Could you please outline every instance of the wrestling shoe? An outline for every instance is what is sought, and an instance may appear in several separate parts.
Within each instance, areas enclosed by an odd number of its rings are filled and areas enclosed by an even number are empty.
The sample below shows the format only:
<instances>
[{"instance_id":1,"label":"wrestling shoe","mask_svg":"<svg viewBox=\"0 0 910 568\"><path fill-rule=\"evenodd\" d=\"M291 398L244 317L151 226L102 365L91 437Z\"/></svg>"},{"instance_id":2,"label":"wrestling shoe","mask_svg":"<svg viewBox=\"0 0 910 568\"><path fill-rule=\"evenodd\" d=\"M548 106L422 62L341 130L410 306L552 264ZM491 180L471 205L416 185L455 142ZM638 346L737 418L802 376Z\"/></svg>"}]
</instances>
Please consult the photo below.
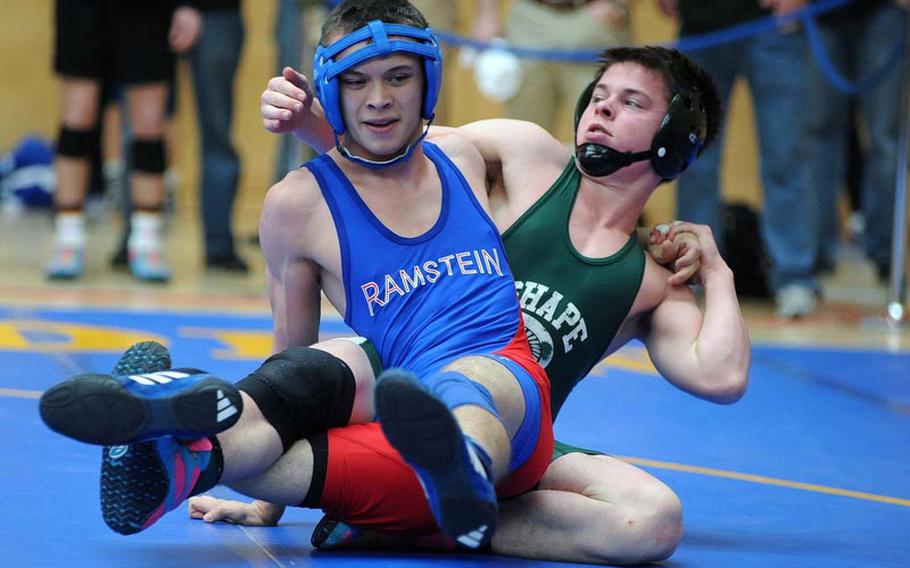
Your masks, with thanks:
<instances>
[{"instance_id":1,"label":"wrestling shoe","mask_svg":"<svg viewBox=\"0 0 910 568\"><path fill-rule=\"evenodd\" d=\"M192 439L221 432L233 425L239 417L243 405L239 390L232 384L197 370L187 369L172 369L157 372L116 376L101 374L83 374L58 384L45 392L40 399L40 414L47 426L58 433L83 442L102 445L118 445L142 441L165 435ZM126 363L118 366L118 370L129 372L132 359L126 359ZM156 357L152 351L141 352L141 356Z\"/></svg>"},{"instance_id":2,"label":"wrestling shoe","mask_svg":"<svg viewBox=\"0 0 910 568\"><path fill-rule=\"evenodd\" d=\"M102 449L101 502L103 517L108 526L120 534L133 534L151 525L167 511L167 507L174 508L183 500L177 491L170 495L170 480L178 466L183 465L182 480L190 479L190 489L196 483L202 470L196 462L207 462L207 453L184 455L182 464L174 459L162 460L161 454L170 455L176 442L171 439L165 439L160 443L137 444L130 446L109 446ZM171 365L170 355L164 346L152 341L135 344L127 350L114 367L113 375L138 375L166 371ZM211 443L206 440L197 442L202 450L211 449ZM188 447L180 453L193 452ZM166 463L172 463L170 470L166 467Z\"/></svg>"},{"instance_id":3,"label":"wrestling shoe","mask_svg":"<svg viewBox=\"0 0 910 568\"><path fill-rule=\"evenodd\" d=\"M314 548L321 550L349 550L388 549L387 542L383 539L377 539L382 542L377 543L373 536L385 536L373 531L323 516L315 527L311 536L311 543Z\"/></svg>"},{"instance_id":4,"label":"wrestling shoe","mask_svg":"<svg viewBox=\"0 0 910 568\"><path fill-rule=\"evenodd\" d=\"M486 546L494 533L497 521L497 502L494 487L487 469L478 455L478 450L466 439L451 412L443 403L423 388L412 374L392 368L381 375L376 386L376 409L382 429L391 444L414 470L422 485L434 517L444 533L465 548L476 549Z\"/></svg>"},{"instance_id":5,"label":"wrestling shoe","mask_svg":"<svg viewBox=\"0 0 910 568\"><path fill-rule=\"evenodd\" d=\"M157 441L123 446L109 446L102 449L101 492L101 506L105 523L114 531L125 535L139 532L157 521L163 514L179 505L188 497L213 459L213 442L203 439L184 445L171 438L163 438ZM138 375L164 371L170 367L171 361L166 348L155 342L143 342L135 345L126 351L113 369L114 375ZM216 468L214 480L220 475L220 468Z\"/></svg>"},{"instance_id":6,"label":"wrestling shoe","mask_svg":"<svg viewBox=\"0 0 910 568\"><path fill-rule=\"evenodd\" d=\"M171 366L171 357L166 347L155 341L137 342L127 349L115 365L112 371L112 375L119 376L158 372L168 370Z\"/></svg>"},{"instance_id":7,"label":"wrestling shoe","mask_svg":"<svg viewBox=\"0 0 910 568\"><path fill-rule=\"evenodd\" d=\"M189 442L182 442L170 437L163 437L154 441L107 447L103 448L101 476L101 505L104 521L114 531L123 535L130 535L144 530L153 524L167 512L177 507L191 496L205 491L214 486L220 476L220 461L213 475L207 475L206 483L198 483L207 472L214 456L214 445L210 439L203 438Z\"/></svg>"},{"instance_id":8,"label":"wrestling shoe","mask_svg":"<svg viewBox=\"0 0 910 568\"><path fill-rule=\"evenodd\" d=\"M432 535L420 536L390 534L349 524L323 516L315 527L311 536L311 543L314 548L323 551L357 551L370 550L403 551L426 550L448 552L456 551L455 543L440 533L436 533Z\"/></svg>"}]
</instances>

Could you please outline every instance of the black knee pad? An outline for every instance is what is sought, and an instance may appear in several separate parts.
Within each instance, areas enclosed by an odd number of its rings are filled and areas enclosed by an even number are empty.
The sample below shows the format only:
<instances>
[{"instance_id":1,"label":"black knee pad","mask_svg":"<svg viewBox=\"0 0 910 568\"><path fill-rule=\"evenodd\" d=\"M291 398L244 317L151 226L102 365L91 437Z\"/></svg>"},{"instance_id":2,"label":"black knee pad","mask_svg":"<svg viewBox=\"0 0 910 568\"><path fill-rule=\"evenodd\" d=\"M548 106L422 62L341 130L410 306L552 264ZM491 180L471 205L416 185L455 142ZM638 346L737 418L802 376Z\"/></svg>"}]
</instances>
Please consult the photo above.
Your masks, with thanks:
<instances>
[{"instance_id":1,"label":"black knee pad","mask_svg":"<svg viewBox=\"0 0 910 568\"><path fill-rule=\"evenodd\" d=\"M356 382L352 371L344 361L328 353L307 347L292 347L267 359L259 368L236 385L254 400L266 419L277 430L286 452L295 442L312 434L348 424L350 419L356 391Z\"/></svg>"},{"instance_id":2,"label":"black knee pad","mask_svg":"<svg viewBox=\"0 0 910 568\"><path fill-rule=\"evenodd\" d=\"M162 174L165 170L165 151L163 142L160 138L155 140L134 140L131 144L133 167L138 172L157 174Z\"/></svg>"},{"instance_id":3,"label":"black knee pad","mask_svg":"<svg viewBox=\"0 0 910 568\"><path fill-rule=\"evenodd\" d=\"M93 128L85 130L72 129L62 125L59 132L56 151L57 155L75 158L91 158L99 151L100 143L100 132L98 128Z\"/></svg>"}]
</instances>

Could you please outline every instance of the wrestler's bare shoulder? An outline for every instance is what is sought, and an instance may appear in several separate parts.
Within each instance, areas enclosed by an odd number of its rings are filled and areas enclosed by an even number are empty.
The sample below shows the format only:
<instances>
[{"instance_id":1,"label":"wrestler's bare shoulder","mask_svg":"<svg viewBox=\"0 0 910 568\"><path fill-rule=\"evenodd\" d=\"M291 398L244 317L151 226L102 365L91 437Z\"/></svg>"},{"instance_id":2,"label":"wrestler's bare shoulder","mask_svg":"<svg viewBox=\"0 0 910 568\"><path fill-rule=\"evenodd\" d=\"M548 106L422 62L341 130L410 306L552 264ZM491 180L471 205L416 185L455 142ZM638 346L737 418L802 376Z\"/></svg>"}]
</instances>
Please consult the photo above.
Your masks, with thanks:
<instances>
[{"instance_id":1,"label":"wrestler's bare shoulder","mask_svg":"<svg viewBox=\"0 0 910 568\"><path fill-rule=\"evenodd\" d=\"M305 168L299 168L288 173L285 177L270 188L265 197L260 218L259 235L265 251L266 244L282 243L295 249L306 250L313 248L315 244L332 224L331 214L314 175Z\"/></svg>"},{"instance_id":2,"label":"wrestler's bare shoulder","mask_svg":"<svg viewBox=\"0 0 910 568\"><path fill-rule=\"evenodd\" d=\"M444 132L433 137L432 142L438 146L448 157L454 161L464 157L471 159L480 159L480 155L477 149L470 139L456 130L449 129Z\"/></svg>"},{"instance_id":3,"label":"wrestler's bare shoulder","mask_svg":"<svg viewBox=\"0 0 910 568\"><path fill-rule=\"evenodd\" d=\"M263 215L274 216L278 219L300 219L300 215L310 215L324 210L325 206L324 198L314 175L307 169L302 167L291 171L281 180L273 185L266 194L263 206Z\"/></svg>"},{"instance_id":4,"label":"wrestler's bare shoulder","mask_svg":"<svg viewBox=\"0 0 910 568\"><path fill-rule=\"evenodd\" d=\"M473 187L485 191L484 184L486 169L483 157L477 148L469 138L456 131L450 131L434 136L433 141L449 158L459 169Z\"/></svg>"}]
</instances>

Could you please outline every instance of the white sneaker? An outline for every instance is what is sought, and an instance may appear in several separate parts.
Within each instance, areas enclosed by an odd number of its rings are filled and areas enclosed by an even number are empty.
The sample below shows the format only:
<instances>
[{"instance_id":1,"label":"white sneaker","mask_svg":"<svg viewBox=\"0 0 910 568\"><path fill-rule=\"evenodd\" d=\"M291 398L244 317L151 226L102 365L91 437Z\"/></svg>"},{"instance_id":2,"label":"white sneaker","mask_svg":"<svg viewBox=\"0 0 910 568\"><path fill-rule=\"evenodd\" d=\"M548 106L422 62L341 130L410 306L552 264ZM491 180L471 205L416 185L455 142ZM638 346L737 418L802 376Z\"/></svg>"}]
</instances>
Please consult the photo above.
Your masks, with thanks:
<instances>
[{"instance_id":1,"label":"white sneaker","mask_svg":"<svg viewBox=\"0 0 910 568\"><path fill-rule=\"evenodd\" d=\"M792 319L808 315L814 311L816 307L816 295L814 291L811 287L795 284L790 284L781 288L776 295L777 313L779 317L786 319Z\"/></svg>"},{"instance_id":2,"label":"white sneaker","mask_svg":"<svg viewBox=\"0 0 910 568\"><path fill-rule=\"evenodd\" d=\"M83 248L70 245L57 245L53 251L53 255L45 270L46 278L53 280L72 280L80 278L83 274L85 270L85 253Z\"/></svg>"}]
</instances>

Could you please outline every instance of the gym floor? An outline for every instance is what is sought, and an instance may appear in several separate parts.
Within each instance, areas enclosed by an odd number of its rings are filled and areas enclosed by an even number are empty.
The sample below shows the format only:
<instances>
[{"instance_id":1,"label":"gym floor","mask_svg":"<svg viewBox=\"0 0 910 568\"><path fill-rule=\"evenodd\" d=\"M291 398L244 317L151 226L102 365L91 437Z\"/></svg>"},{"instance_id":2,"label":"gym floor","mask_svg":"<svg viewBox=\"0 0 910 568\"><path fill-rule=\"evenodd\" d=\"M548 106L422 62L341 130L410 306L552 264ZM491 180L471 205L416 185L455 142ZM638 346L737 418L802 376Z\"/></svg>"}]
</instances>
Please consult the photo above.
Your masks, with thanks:
<instances>
[{"instance_id":1,"label":"gym floor","mask_svg":"<svg viewBox=\"0 0 910 568\"><path fill-rule=\"evenodd\" d=\"M881 318L885 289L876 283L870 267L857 255L847 255L836 273L825 280L825 302L817 314L799 322L778 322L769 303L748 302L745 310L754 344L750 387L744 399L731 406L715 406L676 391L658 377L640 345L631 345L597 368L569 400L556 425L558 439L620 456L659 477L678 493L684 505L686 530L677 552L664 565L672 567L892 567L907 566L910 549L910 331L886 327ZM164 286L138 285L128 275L108 270L106 263L116 238L116 227L104 221L91 225L92 256L85 278L75 283L47 284L40 273L49 252L50 220L35 213L3 217L0 226L0 416L0 496L7 512L0 519L0 566L20 567L83 566L104 567L379 566L566 565L484 555L314 553L308 541L319 511L290 510L277 528L252 528L192 521L181 507L141 534L122 538L103 525L98 503L100 449L68 440L49 431L38 418L37 399L45 388L76 373L109 371L122 351L135 341L153 339L169 346L175 365L198 367L232 380L241 378L269 354L271 328L260 259L253 244L242 244L255 269L247 277L205 272L199 265L193 225L178 215L171 227L171 257L176 271L173 283ZM327 307L321 324L324 337L347 333L344 323ZM237 497L226 489L216 489L215 495Z\"/></svg>"}]
</instances>

